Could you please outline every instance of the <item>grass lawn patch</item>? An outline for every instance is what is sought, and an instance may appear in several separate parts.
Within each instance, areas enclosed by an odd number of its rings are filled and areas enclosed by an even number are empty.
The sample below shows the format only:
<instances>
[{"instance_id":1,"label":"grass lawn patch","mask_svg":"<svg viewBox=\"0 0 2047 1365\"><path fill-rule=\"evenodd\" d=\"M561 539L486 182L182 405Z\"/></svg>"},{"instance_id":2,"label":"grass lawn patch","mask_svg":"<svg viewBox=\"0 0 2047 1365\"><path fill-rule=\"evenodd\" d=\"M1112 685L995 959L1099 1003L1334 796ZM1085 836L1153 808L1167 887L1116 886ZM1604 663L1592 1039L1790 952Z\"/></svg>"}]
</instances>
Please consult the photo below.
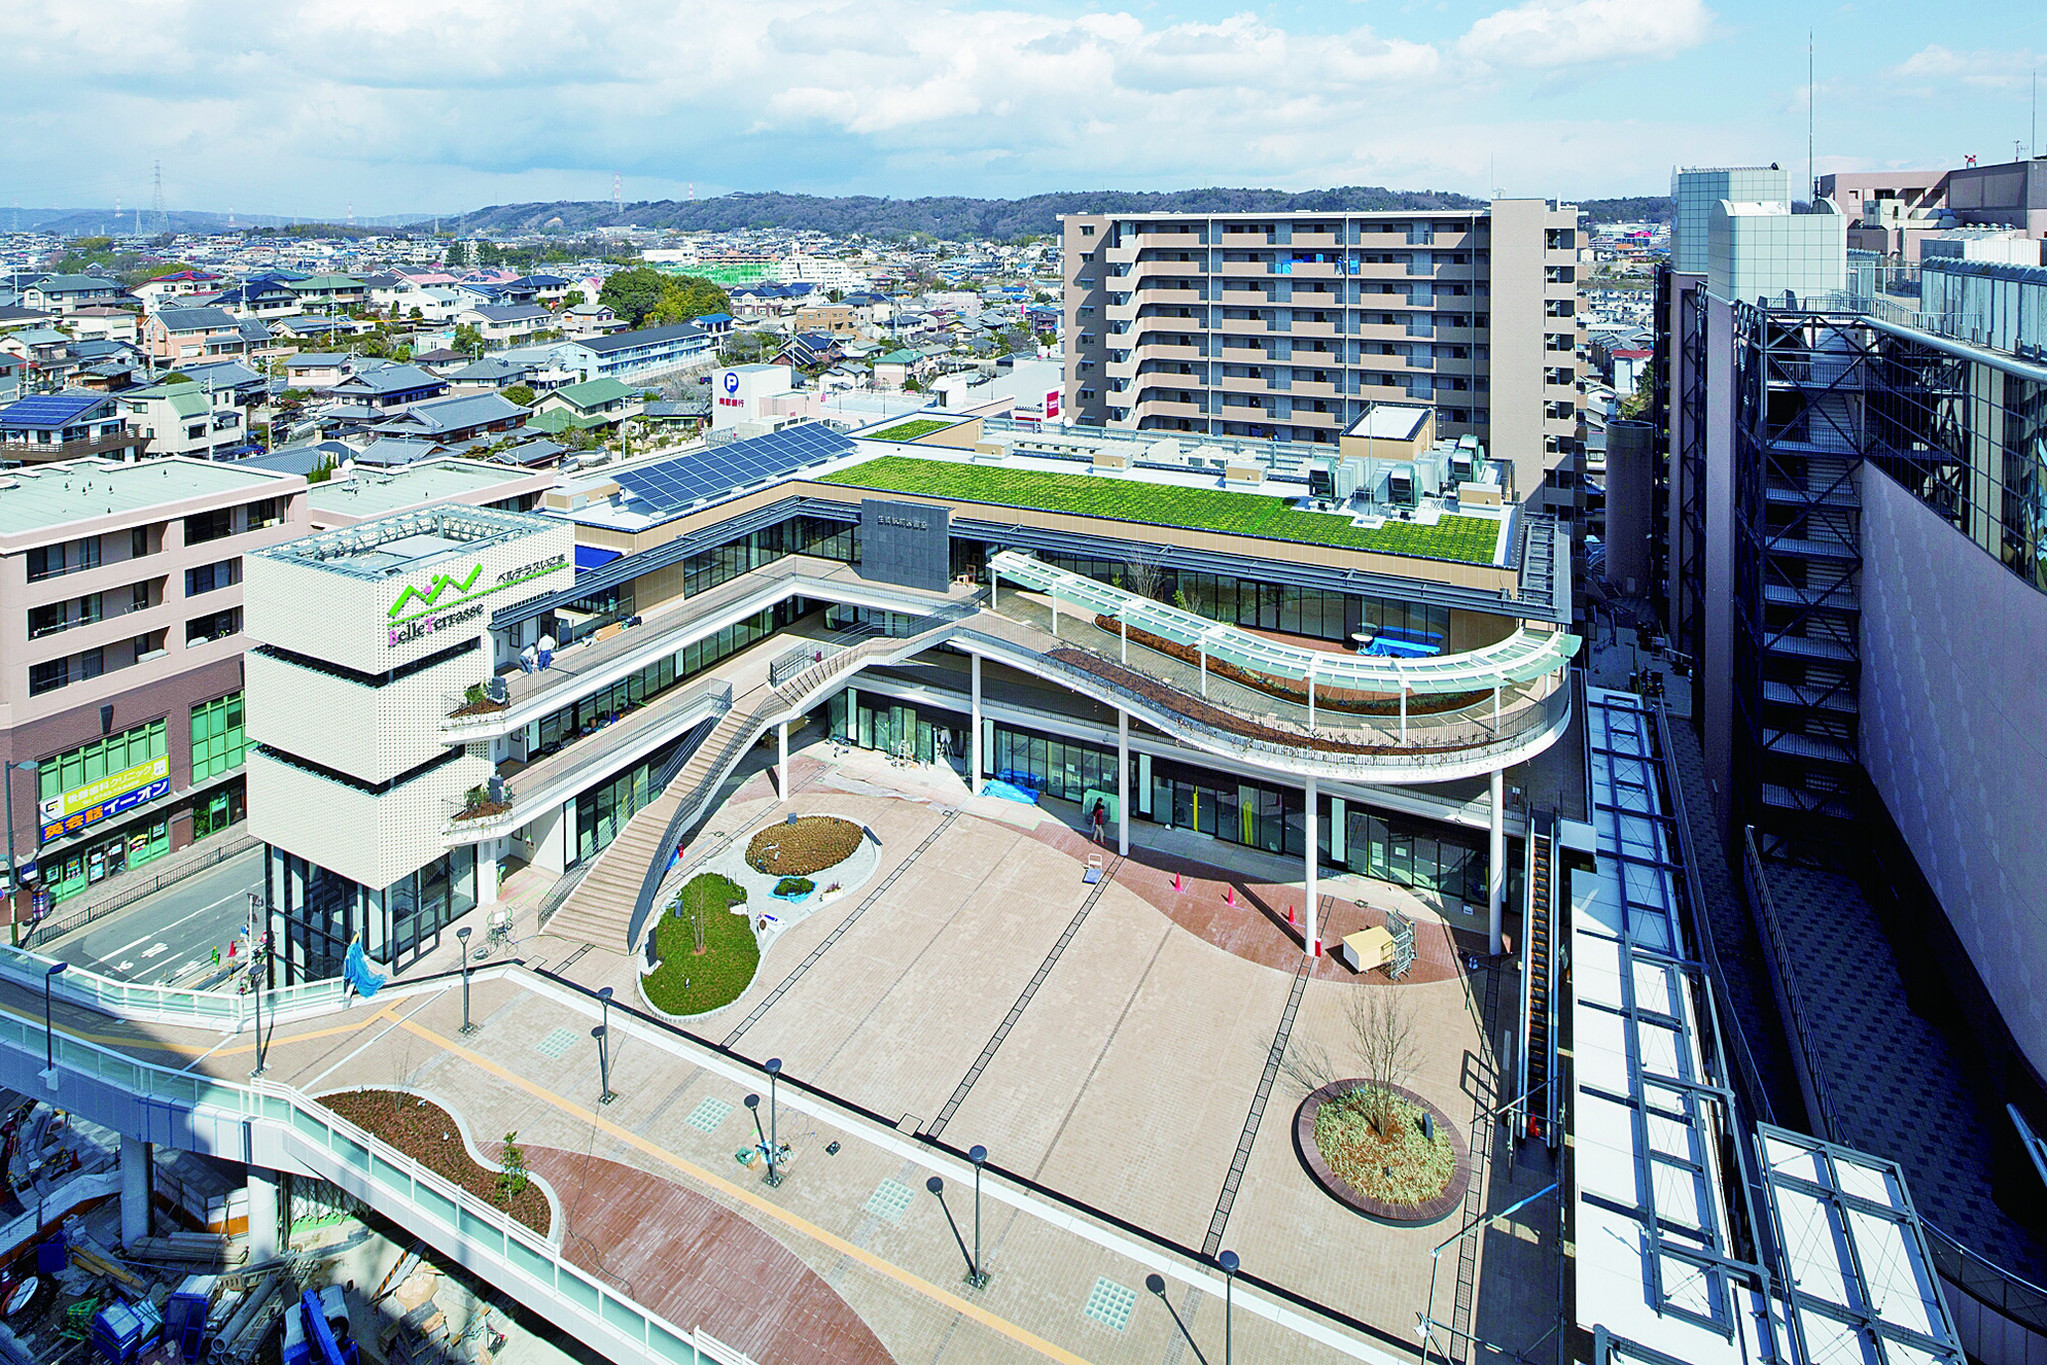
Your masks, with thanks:
<instances>
[{"instance_id":1,"label":"grass lawn patch","mask_svg":"<svg viewBox=\"0 0 2047 1365\"><path fill-rule=\"evenodd\" d=\"M747 846L746 862L758 872L787 877L799 877L831 867L851 856L858 848L863 836L860 825L832 816L803 816L793 821L772 825L754 835Z\"/></svg>"},{"instance_id":2,"label":"grass lawn patch","mask_svg":"<svg viewBox=\"0 0 2047 1365\"><path fill-rule=\"evenodd\" d=\"M749 915L730 914L731 907L747 902L745 888L717 873L702 873L687 882L679 895L680 913L665 907L655 927L657 966L642 982L648 1000L659 1009L674 1015L699 1014L722 1006L740 997L754 976L760 956ZM700 955L695 951L695 919L700 913L706 950Z\"/></svg>"},{"instance_id":3,"label":"grass lawn patch","mask_svg":"<svg viewBox=\"0 0 2047 1365\"><path fill-rule=\"evenodd\" d=\"M1355 527L1342 515L1300 511L1285 497L1203 488L1192 488L1111 477L972 465L890 454L824 477L819 481L882 492L914 494L1025 509L1063 513L1467 563L1491 564L1501 523L1489 518L1445 514L1434 527L1394 520L1374 530Z\"/></svg>"},{"instance_id":4,"label":"grass lawn patch","mask_svg":"<svg viewBox=\"0 0 2047 1365\"><path fill-rule=\"evenodd\" d=\"M875 433L865 439L907 442L946 428L953 423L944 420L916 419L895 425L883 431Z\"/></svg>"},{"instance_id":5,"label":"grass lawn patch","mask_svg":"<svg viewBox=\"0 0 2047 1365\"><path fill-rule=\"evenodd\" d=\"M1392 1096L1388 1102L1384 1136L1371 1125L1363 1086L1323 1103L1316 1115L1314 1137L1317 1149L1333 1174L1364 1196L1390 1204L1413 1208L1445 1192L1456 1170L1456 1155L1446 1126L1438 1123L1432 1142L1421 1132L1422 1108L1399 1096Z\"/></svg>"}]
</instances>

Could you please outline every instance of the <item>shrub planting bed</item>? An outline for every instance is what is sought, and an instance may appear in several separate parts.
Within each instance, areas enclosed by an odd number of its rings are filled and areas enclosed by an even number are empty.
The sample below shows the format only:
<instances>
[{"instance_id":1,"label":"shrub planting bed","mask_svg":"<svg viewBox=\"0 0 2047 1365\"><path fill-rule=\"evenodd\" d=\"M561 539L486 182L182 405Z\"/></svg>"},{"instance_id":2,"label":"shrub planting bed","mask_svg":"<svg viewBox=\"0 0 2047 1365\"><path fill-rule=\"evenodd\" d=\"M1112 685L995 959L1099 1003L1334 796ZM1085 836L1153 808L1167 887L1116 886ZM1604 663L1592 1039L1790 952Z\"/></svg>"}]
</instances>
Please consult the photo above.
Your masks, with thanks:
<instances>
[{"instance_id":1,"label":"shrub planting bed","mask_svg":"<svg viewBox=\"0 0 2047 1365\"><path fill-rule=\"evenodd\" d=\"M807 878L790 876L781 878L774 887L772 893L776 897L784 899L799 899L809 895L815 888L815 882Z\"/></svg>"},{"instance_id":2,"label":"shrub planting bed","mask_svg":"<svg viewBox=\"0 0 2047 1365\"><path fill-rule=\"evenodd\" d=\"M1296 1145L1311 1175L1333 1196L1359 1211L1386 1222L1416 1224L1435 1222L1461 1203L1470 1182L1470 1150L1442 1112L1411 1091L1399 1086L1376 1087L1361 1078L1334 1082L1309 1094L1296 1115ZM1374 1097L1383 1105L1374 1124ZM1425 1117L1433 1131L1424 1132Z\"/></svg>"},{"instance_id":3,"label":"shrub planting bed","mask_svg":"<svg viewBox=\"0 0 2047 1365\"><path fill-rule=\"evenodd\" d=\"M746 904L746 890L725 876L705 872L691 879L660 916L654 929L657 966L640 983L648 1001L666 1014L697 1015L730 1003L744 993L758 969L760 955L750 916L730 913L733 907ZM695 949L694 918L700 912L703 924L705 949L700 955Z\"/></svg>"},{"instance_id":4,"label":"shrub planting bed","mask_svg":"<svg viewBox=\"0 0 2047 1365\"><path fill-rule=\"evenodd\" d=\"M1398 694L1369 693L1317 683L1314 697L1318 709L1373 716L1399 716L1401 708ZM1240 683L1271 696L1303 705L1308 701L1306 681L1280 677L1210 658L1206 666L1211 675ZM1409 695L1406 711L1409 717L1455 711L1490 699L1490 692L1416 693ZM1199 650L1134 627L1127 632L1130 641L1199 668L1201 657ZM1093 623L1108 634L1119 635L1123 627L1114 617L1097 614Z\"/></svg>"},{"instance_id":5,"label":"shrub planting bed","mask_svg":"<svg viewBox=\"0 0 2047 1365\"><path fill-rule=\"evenodd\" d=\"M1091 674L1124 691L1157 703L1160 707L1214 729L1289 748L1306 748L1328 753L1409 755L1456 751L1465 745L1391 744L1362 744L1335 739L1322 732L1311 735L1263 725L1083 650L1063 647L1046 651L1046 656Z\"/></svg>"},{"instance_id":6,"label":"shrub planting bed","mask_svg":"<svg viewBox=\"0 0 2047 1365\"><path fill-rule=\"evenodd\" d=\"M503 1210L545 1237L551 1229L552 1212L545 1192L529 1178L521 1191L508 1198L501 1190L500 1172L486 1168L469 1155L455 1120L445 1109L416 1095L384 1088L341 1092L321 1098L320 1102L335 1113L382 1140L482 1200Z\"/></svg>"},{"instance_id":7,"label":"shrub planting bed","mask_svg":"<svg viewBox=\"0 0 2047 1365\"><path fill-rule=\"evenodd\" d=\"M860 825L832 816L802 816L790 822L769 826L751 837L745 854L748 865L762 873L780 876L805 876L836 865L854 854L863 836Z\"/></svg>"}]
</instances>

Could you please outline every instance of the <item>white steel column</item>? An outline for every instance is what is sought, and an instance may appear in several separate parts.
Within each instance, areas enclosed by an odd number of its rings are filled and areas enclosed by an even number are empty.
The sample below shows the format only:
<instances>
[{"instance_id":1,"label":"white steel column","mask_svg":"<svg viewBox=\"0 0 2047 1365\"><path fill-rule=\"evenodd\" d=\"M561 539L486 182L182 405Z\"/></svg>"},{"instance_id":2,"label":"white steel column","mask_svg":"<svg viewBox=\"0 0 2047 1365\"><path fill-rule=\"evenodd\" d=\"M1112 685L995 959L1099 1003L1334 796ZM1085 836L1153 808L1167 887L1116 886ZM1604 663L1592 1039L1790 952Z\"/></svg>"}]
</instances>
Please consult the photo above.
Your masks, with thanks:
<instances>
[{"instance_id":1,"label":"white steel column","mask_svg":"<svg viewBox=\"0 0 2047 1365\"><path fill-rule=\"evenodd\" d=\"M1306 688L1307 692L1308 728L1311 733L1315 730L1316 721L1315 690L1315 661L1311 659L1306 670Z\"/></svg>"},{"instance_id":2,"label":"white steel column","mask_svg":"<svg viewBox=\"0 0 2047 1365\"><path fill-rule=\"evenodd\" d=\"M150 1235L151 1168L151 1151L149 1143L123 1134L120 1138L119 1150L120 1196L120 1235L123 1246L132 1248L137 1241Z\"/></svg>"},{"instance_id":3,"label":"white steel column","mask_svg":"<svg viewBox=\"0 0 2047 1365\"><path fill-rule=\"evenodd\" d=\"M1207 663L1204 637L1198 643L1200 670L1200 685L1201 695L1205 700L1207 695Z\"/></svg>"},{"instance_id":4,"label":"white steel column","mask_svg":"<svg viewBox=\"0 0 2047 1365\"><path fill-rule=\"evenodd\" d=\"M1505 864L1504 831L1504 771L1497 768L1490 773L1490 808L1488 898L1490 953L1496 956L1502 952L1502 930Z\"/></svg>"},{"instance_id":5,"label":"white steel column","mask_svg":"<svg viewBox=\"0 0 2047 1365\"><path fill-rule=\"evenodd\" d=\"M1305 852L1304 924L1305 928L1304 950L1312 958L1317 955L1318 918L1317 914L1318 832L1317 818L1318 784L1316 777L1310 776L1305 779L1305 818L1304 822Z\"/></svg>"},{"instance_id":6,"label":"white steel column","mask_svg":"<svg viewBox=\"0 0 2047 1365\"><path fill-rule=\"evenodd\" d=\"M788 741L788 723L785 719L777 726L778 742L778 757L777 772L780 798L786 800L790 791Z\"/></svg>"},{"instance_id":7,"label":"white steel column","mask_svg":"<svg viewBox=\"0 0 2047 1365\"><path fill-rule=\"evenodd\" d=\"M476 880L477 898L480 905L489 906L499 903L500 840L490 839L476 844Z\"/></svg>"},{"instance_id":8,"label":"white steel column","mask_svg":"<svg viewBox=\"0 0 2047 1365\"><path fill-rule=\"evenodd\" d=\"M1129 713L1118 707L1118 760L1117 764L1118 826L1118 856L1127 857L1129 852Z\"/></svg>"},{"instance_id":9,"label":"white steel column","mask_svg":"<svg viewBox=\"0 0 2047 1365\"><path fill-rule=\"evenodd\" d=\"M979 653L970 654L971 700L971 727L969 784L971 793L976 796L981 795L983 764L982 681L982 658Z\"/></svg>"},{"instance_id":10,"label":"white steel column","mask_svg":"<svg viewBox=\"0 0 2047 1365\"><path fill-rule=\"evenodd\" d=\"M283 1245L280 1178L277 1172L252 1165L248 1167L246 1188L247 1210L248 1263L255 1264L275 1259Z\"/></svg>"},{"instance_id":11,"label":"white steel column","mask_svg":"<svg viewBox=\"0 0 2047 1365\"><path fill-rule=\"evenodd\" d=\"M1120 610L1118 614L1120 637L1120 662L1127 667L1128 657L1128 634L1127 617Z\"/></svg>"},{"instance_id":12,"label":"white steel column","mask_svg":"<svg viewBox=\"0 0 2047 1365\"><path fill-rule=\"evenodd\" d=\"M1407 739L1408 710L1406 685L1403 680L1401 684L1400 699L1400 741L1404 744Z\"/></svg>"}]
</instances>

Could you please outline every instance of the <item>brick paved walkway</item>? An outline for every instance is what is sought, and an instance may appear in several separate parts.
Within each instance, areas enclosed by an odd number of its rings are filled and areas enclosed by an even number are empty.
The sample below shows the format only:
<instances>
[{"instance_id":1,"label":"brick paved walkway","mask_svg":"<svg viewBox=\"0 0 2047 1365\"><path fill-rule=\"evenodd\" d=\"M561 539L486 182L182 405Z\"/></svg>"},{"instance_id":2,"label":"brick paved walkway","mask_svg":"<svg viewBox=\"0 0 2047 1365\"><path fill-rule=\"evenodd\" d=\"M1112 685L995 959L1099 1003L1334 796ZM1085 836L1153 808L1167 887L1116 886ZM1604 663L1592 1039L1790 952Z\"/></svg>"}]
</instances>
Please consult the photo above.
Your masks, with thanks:
<instances>
[{"instance_id":1,"label":"brick paved walkway","mask_svg":"<svg viewBox=\"0 0 2047 1365\"><path fill-rule=\"evenodd\" d=\"M759 1228L705 1196L616 1161L550 1148L527 1148L529 1169L553 1184L571 1229L564 1248L579 1265L602 1273L637 1302L676 1323L698 1325L723 1342L762 1362L828 1361L864 1365L893 1359L869 1328L816 1272Z\"/></svg>"}]
</instances>

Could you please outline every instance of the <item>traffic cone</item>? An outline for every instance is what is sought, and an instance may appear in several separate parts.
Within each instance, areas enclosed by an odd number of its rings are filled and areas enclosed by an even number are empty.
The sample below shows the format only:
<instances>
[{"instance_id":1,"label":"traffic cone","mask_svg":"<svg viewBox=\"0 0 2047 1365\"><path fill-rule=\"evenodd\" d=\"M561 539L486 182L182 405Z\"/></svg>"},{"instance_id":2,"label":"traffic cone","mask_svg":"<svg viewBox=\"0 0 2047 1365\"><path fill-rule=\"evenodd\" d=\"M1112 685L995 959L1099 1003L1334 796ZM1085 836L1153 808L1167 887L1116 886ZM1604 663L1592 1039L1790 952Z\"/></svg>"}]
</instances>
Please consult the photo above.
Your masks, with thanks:
<instances>
[{"instance_id":1,"label":"traffic cone","mask_svg":"<svg viewBox=\"0 0 2047 1365\"><path fill-rule=\"evenodd\" d=\"M1290 903L1286 906L1287 921L1290 926L1295 925L1296 921L1294 909Z\"/></svg>"},{"instance_id":2,"label":"traffic cone","mask_svg":"<svg viewBox=\"0 0 2047 1365\"><path fill-rule=\"evenodd\" d=\"M1173 879L1173 884L1176 894L1181 893L1183 889L1182 876L1176 872Z\"/></svg>"},{"instance_id":3,"label":"traffic cone","mask_svg":"<svg viewBox=\"0 0 2047 1365\"><path fill-rule=\"evenodd\" d=\"M1233 887L1226 886L1225 895L1226 904L1230 905L1234 905L1234 896Z\"/></svg>"}]
</instances>

